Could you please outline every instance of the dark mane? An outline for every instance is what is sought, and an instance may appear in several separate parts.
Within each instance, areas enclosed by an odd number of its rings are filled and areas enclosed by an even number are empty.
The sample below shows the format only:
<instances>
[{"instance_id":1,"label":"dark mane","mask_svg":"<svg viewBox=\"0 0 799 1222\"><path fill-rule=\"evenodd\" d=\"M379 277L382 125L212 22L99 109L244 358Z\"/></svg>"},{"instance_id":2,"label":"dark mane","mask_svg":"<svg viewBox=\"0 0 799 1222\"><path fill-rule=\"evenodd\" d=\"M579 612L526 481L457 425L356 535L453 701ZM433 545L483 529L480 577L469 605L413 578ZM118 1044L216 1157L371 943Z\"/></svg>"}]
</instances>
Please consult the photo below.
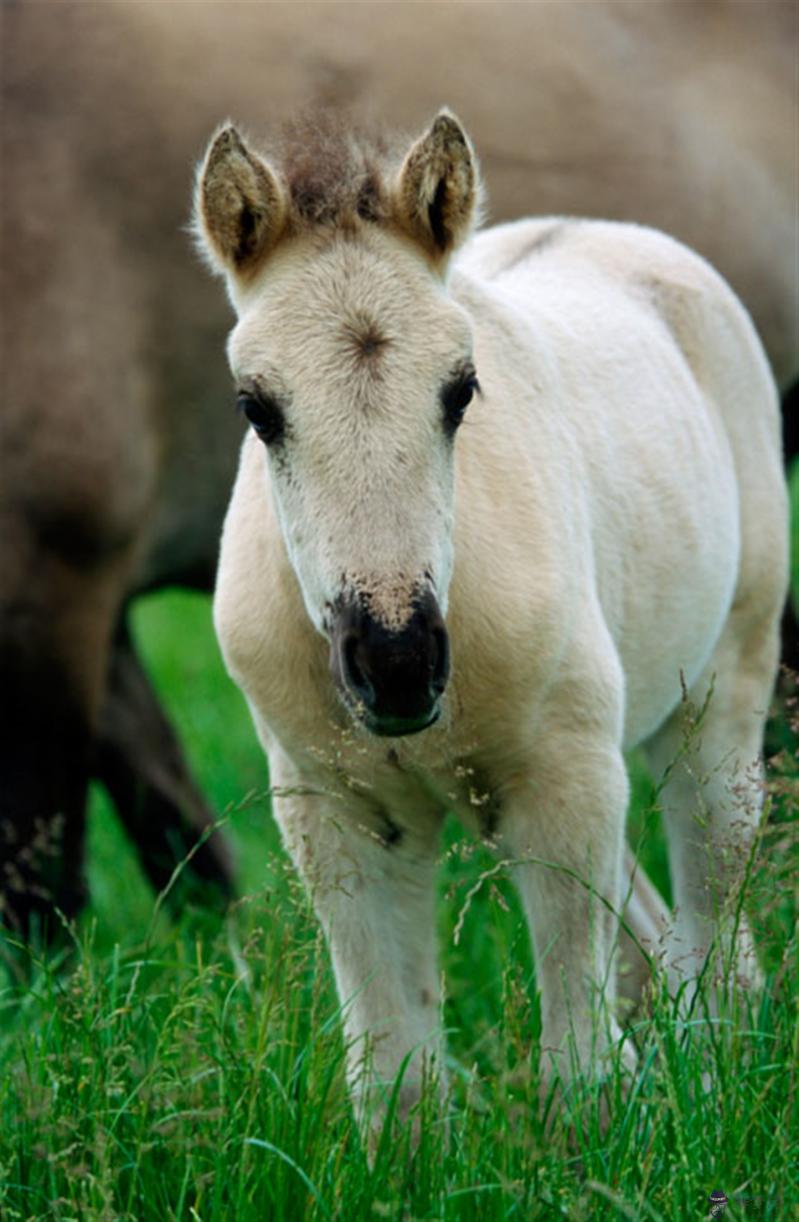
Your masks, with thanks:
<instances>
[{"instance_id":1,"label":"dark mane","mask_svg":"<svg viewBox=\"0 0 799 1222\"><path fill-rule=\"evenodd\" d=\"M346 118L319 112L299 116L284 125L273 150L269 151L289 190L292 219L300 227L348 226L359 221L383 222L389 215L387 184L398 160L393 151L394 143L381 131L353 125Z\"/></svg>"}]
</instances>

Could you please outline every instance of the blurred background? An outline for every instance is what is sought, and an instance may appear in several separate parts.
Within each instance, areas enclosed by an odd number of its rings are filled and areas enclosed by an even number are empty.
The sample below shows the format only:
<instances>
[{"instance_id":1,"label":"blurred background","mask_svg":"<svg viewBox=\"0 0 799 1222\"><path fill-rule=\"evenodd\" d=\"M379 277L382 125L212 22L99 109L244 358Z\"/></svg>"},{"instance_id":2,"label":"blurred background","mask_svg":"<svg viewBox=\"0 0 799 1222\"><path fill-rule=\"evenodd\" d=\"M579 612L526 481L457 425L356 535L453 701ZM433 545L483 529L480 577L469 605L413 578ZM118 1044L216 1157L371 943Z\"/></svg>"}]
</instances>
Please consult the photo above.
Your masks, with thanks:
<instances>
[{"instance_id":1,"label":"blurred background","mask_svg":"<svg viewBox=\"0 0 799 1222\"><path fill-rule=\"evenodd\" d=\"M180 903L268 886L278 837L268 814L268 774L242 701L224 675L213 638L209 604L221 521L234 472L240 434L223 353L231 316L220 288L199 264L187 233L193 169L217 123L230 116L257 141L301 109L339 109L415 134L443 104L455 110L473 137L487 182L489 221L549 213L628 219L664 228L704 254L727 277L754 316L786 403L789 451L797 447L791 393L799 368L799 236L797 232L797 9L777 0L350 3L89 2L18 0L3 6L4 356L3 553L0 634L4 703L0 852L6 920L23 931L47 920L53 901L69 916L87 908L105 945L137 937L152 915L153 898L202 831L224 813L233 859L218 834L203 844L172 893ZM652 805L652 783L633 759L639 825ZM669 889L663 849L656 835L644 852L660 886Z\"/></svg>"}]
</instances>

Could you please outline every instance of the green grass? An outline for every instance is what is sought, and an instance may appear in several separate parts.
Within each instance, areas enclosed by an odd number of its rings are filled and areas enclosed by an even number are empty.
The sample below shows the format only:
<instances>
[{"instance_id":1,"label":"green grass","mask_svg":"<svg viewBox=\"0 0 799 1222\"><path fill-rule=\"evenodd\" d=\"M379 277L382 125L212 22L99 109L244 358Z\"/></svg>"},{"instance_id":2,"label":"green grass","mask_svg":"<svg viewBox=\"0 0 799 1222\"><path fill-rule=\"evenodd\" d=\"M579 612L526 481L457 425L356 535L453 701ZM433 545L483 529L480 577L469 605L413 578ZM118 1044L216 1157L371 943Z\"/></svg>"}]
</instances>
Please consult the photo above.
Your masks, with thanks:
<instances>
[{"instance_id":1,"label":"green grass","mask_svg":"<svg viewBox=\"0 0 799 1222\"><path fill-rule=\"evenodd\" d=\"M505 878L492 878L476 892L457 947L452 936L467 894L492 861L449 824L442 853L440 930L451 1090L443 1108L429 1089L419 1111L420 1142L414 1153L403 1130L384 1141L371 1167L362 1152L345 1094L338 1006L323 942L269 817L267 771L241 698L224 676L213 641L208 600L173 592L152 597L135 609L135 635L205 791L226 817L240 862L241 897L225 920L191 908L175 921L158 908L104 794L92 794L89 836L90 906L74 930L72 950L63 964L32 959L30 982L0 989L0 1218L211 1222L280 1219L654 1219L674 1221L707 1216L711 1188L757 1199L730 1203L725 1218L799 1218L799 945L797 938L799 819L792 741L785 717L774 729L774 749L788 747L770 768L770 814L747 896L768 974L768 989L755 1003L733 994L721 1019L710 1021L700 1003L688 1024L679 1024L663 995L636 1025L641 1071L628 1092L614 1069L601 1089L585 1088L556 1109L540 1101L534 968L516 897ZM650 778L634 756L632 828L651 874L668 889L664 849Z\"/></svg>"}]
</instances>

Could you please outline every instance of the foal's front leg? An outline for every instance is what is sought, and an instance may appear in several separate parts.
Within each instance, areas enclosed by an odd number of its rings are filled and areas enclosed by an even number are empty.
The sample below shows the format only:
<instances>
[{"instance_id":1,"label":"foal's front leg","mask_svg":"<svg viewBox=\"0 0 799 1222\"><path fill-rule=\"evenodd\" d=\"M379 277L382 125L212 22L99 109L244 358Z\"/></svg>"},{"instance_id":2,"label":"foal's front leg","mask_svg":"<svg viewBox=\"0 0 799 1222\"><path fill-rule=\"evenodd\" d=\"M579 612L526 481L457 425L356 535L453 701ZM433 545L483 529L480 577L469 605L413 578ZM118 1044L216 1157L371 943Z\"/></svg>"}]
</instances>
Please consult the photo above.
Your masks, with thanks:
<instances>
[{"instance_id":1,"label":"foal's front leg","mask_svg":"<svg viewBox=\"0 0 799 1222\"><path fill-rule=\"evenodd\" d=\"M620 751L612 743L587 741L577 733L560 732L537 749L528 773L506 793L498 827L501 849L515 864L514 875L531 928L542 1011L542 1049L565 1081L576 1071L589 1073L601 1068L600 1058L621 1035L615 1017L615 954L619 912L622 904L621 869L628 790L627 774Z\"/></svg>"},{"instance_id":2,"label":"foal's front leg","mask_svg":"<svg viewBox=\"0 0 799 1222\"><path fill-rule=\"evenodd\" d=\"M341 1006L347 1049L348 1078L359 1124L364 1128L379 1131L396 1077L403 1071L398 1110L404 1116L418 1099L424 1075L431 1070L441 1077L440 986L436 960L435 877L440 821L434 817L411 829L392 822L371 803L355 795L343 798L313 792L285 759L271 767L275 789L274 810L287 847L307 887L328 942Z\"/></svg>"}]
</instances>

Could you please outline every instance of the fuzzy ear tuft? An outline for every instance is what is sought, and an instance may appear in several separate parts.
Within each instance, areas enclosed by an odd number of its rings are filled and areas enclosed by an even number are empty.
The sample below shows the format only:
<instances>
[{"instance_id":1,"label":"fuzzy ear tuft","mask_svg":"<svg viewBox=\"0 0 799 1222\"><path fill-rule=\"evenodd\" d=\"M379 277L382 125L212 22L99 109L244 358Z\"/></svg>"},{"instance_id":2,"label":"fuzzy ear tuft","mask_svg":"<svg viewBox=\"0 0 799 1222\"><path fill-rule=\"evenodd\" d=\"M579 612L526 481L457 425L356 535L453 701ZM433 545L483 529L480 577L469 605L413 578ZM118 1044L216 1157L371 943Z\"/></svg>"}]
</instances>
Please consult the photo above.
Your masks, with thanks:
<instances>
[{"instance_id":1,"label":"fuzzy ear tuft","mask_svg":"<svg viewBox=\"0 0 799 1222\"><path fill-rule=\"evenodd\" d=\"M244 276L255 268L280 237L286 219L286 205L284 193L276 176L267 163L250 151L234 126L226 124L214 135L198 174L194 204L194 227L201 248L217 270Z\"/></svg>"},{"instance_id":2,"label":"fuzzy ear tuft","mask_svg":"<svg viewBox=\"0 0 799 1222\"><path fill-rule=\"evenodd\" d=\"M469 139L457 118L445 108L437 116L429 130L413 145L406 157L400 172L396 193L399 222L427 251L437 261L442 261L464 240L477 222L481 192L477 161Z\"/></svg>"}]
</instances>

